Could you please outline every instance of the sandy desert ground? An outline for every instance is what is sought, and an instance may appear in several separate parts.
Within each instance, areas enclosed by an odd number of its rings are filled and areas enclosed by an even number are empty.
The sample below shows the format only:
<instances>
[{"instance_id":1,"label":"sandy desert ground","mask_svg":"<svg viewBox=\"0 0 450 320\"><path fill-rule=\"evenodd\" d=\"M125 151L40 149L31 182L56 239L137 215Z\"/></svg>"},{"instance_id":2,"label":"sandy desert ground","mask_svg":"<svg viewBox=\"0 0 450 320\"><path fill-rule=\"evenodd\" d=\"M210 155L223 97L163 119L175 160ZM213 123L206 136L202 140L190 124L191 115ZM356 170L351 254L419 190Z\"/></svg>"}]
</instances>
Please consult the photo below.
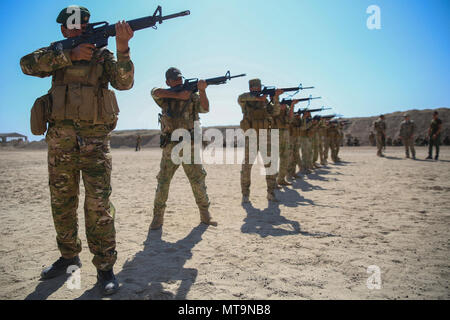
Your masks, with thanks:
<instances>
[{"instance_id":1,"label":"sandy desert ground","mask_svg":"<svg viewBox=\"0 0 450 320\"><path fill-rule=\"evenodd\" d=\"M290 187L278 192L280 204L268 203L265 197L265 180L255 166L253 173L251 204L243 207L240 202L240 165L207 165L207 182L212 214L221 224L216 228L199 225L199 215L186 177L180 168L172 183L163 230L148 232L160 158L160 149L147 149L137 153L130 149L113 149L113 202L118 210L116 221L118 260L114 269L121 284L121 290L110 299L450 299L450 147L442 148L440 161L425 161L426 148L418 148L418 161L405 159L403 148L388 147L386 158L376 158L374 147L342 148L341 155L344 162L338 165L330 164L303 178ZM41 268L59 258L50 210L45 151L1 151L0 156L0 299L100 299L95 272L84 234L83 202L79 207L80 236L83 242L81 278L81 289L70 290L63 277L42 283L39 279ZM369 276L367 267L377 265L381 271L381 289L369 290L366 283ZM82 187L80 199L84 199Z\"/></svg>"}]
</instances>

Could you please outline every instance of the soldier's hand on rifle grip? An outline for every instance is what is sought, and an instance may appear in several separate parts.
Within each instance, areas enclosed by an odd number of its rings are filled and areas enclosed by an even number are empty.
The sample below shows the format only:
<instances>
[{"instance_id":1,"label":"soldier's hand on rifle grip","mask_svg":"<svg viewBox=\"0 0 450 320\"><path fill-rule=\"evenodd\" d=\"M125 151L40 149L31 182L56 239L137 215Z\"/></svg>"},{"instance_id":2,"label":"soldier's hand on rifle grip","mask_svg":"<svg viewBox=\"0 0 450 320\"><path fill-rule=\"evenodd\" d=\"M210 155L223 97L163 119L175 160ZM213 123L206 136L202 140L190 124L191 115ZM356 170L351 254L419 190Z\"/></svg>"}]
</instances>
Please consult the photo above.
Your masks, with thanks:
<instances>
[{"instance_id":1,"label":"soldier's hand on rifle grip","mask_svg":"<svg viewBox=\"0 0 450 320\"><path fill-rule=\"evenodd\" d=\"M127 51L129 47L128 43L130 39L134 36L134 32L133 31L127 22L123 21L120 21L115 24L116 36L116 43L117 51L121 52L125 52Z\"/></svg>"},{"instance_id":2,"label":"soldier's hand on rifle grip","mask_svg":"<svg viewBox=\"0 0 450 320\"><path fill-rule=\"evenodd\" d=\"M95 50L95 45L88 43L83 43L71 50L70 55L71 60L73 61L77 61L84 60L89 61L92 59L94 48Z\"/></svg>"},{"instance_id":3,"label":"soldier's hand on rifle grip","mask_svg":"<svg viewBox=\"0 0 450 320\"><path fill-rule=\"evenodd\" d=\"M198 90L200 91L204 91L207 87L208 86L205 80L199 80L197 86Z\"/></svg>"}]
</instances>

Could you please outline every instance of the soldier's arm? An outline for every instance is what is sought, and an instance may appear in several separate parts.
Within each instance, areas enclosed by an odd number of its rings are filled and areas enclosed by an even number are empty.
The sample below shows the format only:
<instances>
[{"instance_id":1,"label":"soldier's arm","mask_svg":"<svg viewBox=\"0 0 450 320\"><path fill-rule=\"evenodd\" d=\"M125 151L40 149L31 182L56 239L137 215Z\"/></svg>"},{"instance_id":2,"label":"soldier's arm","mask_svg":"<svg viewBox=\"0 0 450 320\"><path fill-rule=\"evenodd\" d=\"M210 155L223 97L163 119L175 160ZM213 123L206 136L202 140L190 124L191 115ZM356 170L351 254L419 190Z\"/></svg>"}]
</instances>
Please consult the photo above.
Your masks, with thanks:
<instances>
[{"instance_id":1,"label":"soldier's arm","mask_svg":"<svg viewBox=\"0 0 450 320\"><path fill-rule=\"evenodd\" d=\"M206 94L206 89L207 85L206 81L202 80L199 80L198 84L199 96L200 100L200 104L202 111L210 112L209 111L209 101Z\"/></svg>"},{"instance_id":2,"label":"soldier's arm","mask_svg":"<svg viewBox=\"0 0 450 320\"><path fill-rule=\"evenodd\" d=\"M271 107L269 112L270 112L272 116L278 116L280 113L280 106L279 95L275 95L270 103L269 103Z\"/></svg>"},{"instance_id":3,"label":"soldier's arm","mask_svg":"<svg viewBox=\"0 0 450 320\"><path fill-rule=\"evenodd\" d=\"M202 93L200 89L199 92L193 93L191 95L191 99L194 105L195 110L199 113L208 113L209 111L209 101L205 106L205 101L202 101L205 97L207 101L206 93L203 94L206 95L202 98Z\"/></svg>"},{"instance_id":4,"label":"soldier's arm","mask_svg":"<svg viewBox=\"0 0 450 320\"><path fill-rule=\"evenodd\" d=\"M238 98L238 103L241 107L242 112L244 113L245 111L245 105L247 101L258 101L260 100L255 100L256 97L251 95L250 93L243 93L245 94L241 94Z\"/></svg>"},{"instance_id":5,"label":"soldier's arm","mask_svg":"<svg viewBox=\"0 0 450 320\"><path fill-rule=\"evenodd\" d=\"M37 50L21 58L20 63L21 68L24 74L43 78L46 77L51 76L53 72L59 69L67 67L72 65L72 62L70 58L70 50L61 50L63 51L54 50L50 47L46 47Z\"/></svg>"},{"instance_id":6,"label":"soldier's arm","mask_svg":"<svg viewBox=\"0 0 450 320\"><path fill-rule=\"evenodd\" d=\"M134 65L130 58L129 50L126 52L117 52L117 60L115 60L113 53L108 50L104 50L102 54L104 61L104 69L107 76L107 80L111 83L111 86L118 90L128 90L132 88L134 83Z\"/></svg>"},{"instance_id":7,"label":"soldier's arm","mask_svg":"<svg viewBox=\"0 0 450 320\"><path fill-rule=\"evenodd\" d=\"M153 88L151 91L151 95L154 100L159 107L163 108L165 105L165 103L164 98L159 96L158 94L159 90L165 90L163 89L157 88Z\"/></svg>"}]
</instances>

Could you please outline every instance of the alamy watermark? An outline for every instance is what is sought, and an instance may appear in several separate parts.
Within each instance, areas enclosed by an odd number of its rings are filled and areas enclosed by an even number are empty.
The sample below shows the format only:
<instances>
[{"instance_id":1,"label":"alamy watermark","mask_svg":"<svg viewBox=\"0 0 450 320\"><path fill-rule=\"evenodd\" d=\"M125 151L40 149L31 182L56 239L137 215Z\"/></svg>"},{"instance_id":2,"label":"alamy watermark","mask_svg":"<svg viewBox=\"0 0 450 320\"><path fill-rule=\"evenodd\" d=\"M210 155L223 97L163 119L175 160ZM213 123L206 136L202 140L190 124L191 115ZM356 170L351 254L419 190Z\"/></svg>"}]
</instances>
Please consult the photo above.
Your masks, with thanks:
<instances>
[{"instance_id":1,"label":"alamy watermark","mask_svg":"<svg viewBox=\"0 0 450 320\"><path fill-rule=\"evenodd\" d=\"M367 269L367 274L371 274L367 280L366 285L369 290L373 290L375 289L380 290L381 288L382 283L381 276L381 270L378 266L374 265L370 265Z\"/></svg>"},{"instance_id":2,"label":"alamy watermark","mask_svg":"<svg viewBox=\"0 0 450 320\"><path fill-rule=\"evenodd\" d=\"M265 168L261 173L268 175L273 175L278 172L279 156L279 129L249 129L244 132L242 129L226 129L224 138L223 132L217 129L208 129L203 132L198 121L194 123L193 135L190 131L183 129L176 129L171 135L171 141L176 142L183 140L172 148L171 155L171 159L173 163L178 165L183 164L254 164L260 157ZM246 150L235 150L236 141L244 146ZM209 143L203 151L202 147L204 142Z\"/></svg>"},{"instance_id":3,"label":"alamy watermark","mask_svg":"<svg viewBox=\"0 0 450 320\"><path fill-rule=\"evenodd\" d=\"M375 5L371 5L366 9L366 13L371 15L367 18L366 26L367 25L368 30L377 30L381 29L381 10L379 6Z\"/></svg>"},{"instance_id":4,"label":"alamy watermark","mask_svg":"<svg viewBox=\"0 0 450 320\"><path fill-rule=\"evenodd\" d=\"M77 290L81 289L81 271L79 267L75 265L72 265L67 268L66 273L70 275L66 282L66 285L69 290Z\"/></svg>"},{"instance_id":5,"label":"alamy watermark","mask_svg":"<svg viewBox=\"0 0 450 320\"><path fill-rule=\"evenodd\" d=\"M81 29L81 11L79 7L75 6L69 6L66 11L66 13L71 15L67 18L66 25L66 27L71 30L74 29Z\"/></svg>"}]
</instances>

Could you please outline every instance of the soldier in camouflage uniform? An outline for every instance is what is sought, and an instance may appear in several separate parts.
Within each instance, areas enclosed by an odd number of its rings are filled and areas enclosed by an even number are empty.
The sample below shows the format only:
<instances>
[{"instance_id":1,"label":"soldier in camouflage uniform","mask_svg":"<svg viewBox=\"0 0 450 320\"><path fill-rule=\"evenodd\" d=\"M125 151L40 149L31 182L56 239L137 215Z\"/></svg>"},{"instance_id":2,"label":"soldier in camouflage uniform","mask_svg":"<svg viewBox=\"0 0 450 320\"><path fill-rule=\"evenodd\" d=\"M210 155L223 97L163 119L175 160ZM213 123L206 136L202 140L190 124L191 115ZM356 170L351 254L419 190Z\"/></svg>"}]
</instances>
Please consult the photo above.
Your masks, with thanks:
<instances>
[{"instance_id":1,"label":"soldier in camouflage uniform","mask_svg":"<svg viewBox=\"0 0 450 320\"><path fill-rule=\"evenodd\" d=\"M176 91L159 88L154 88L151 93L154 100L162 110L160 117L162 137L161 138L162 156L160 164L160 171L157 177L158 183L154 201L153 218L150 228L154 230L162 227L164 220L164 214L169 191L170 183L176 171L180 165L173 162L171 157L173 148L180 142L171 140L171 136L174 131L178 129L184 129L190 131L192 138L193 136L194 122L199 120L199 113L205 113L209 112L209 102L205 90L208 84L203 80L199 80L198 85L198 92L186 91ZM206 173L201 163L195 163L195 151L193 138L191 140L191 156L190 163L182 163L184 171L189 181L197 204L199 208L201 222L207 225L218 226L217 222L212 219L209 212L210 203L207 193L207 189L205 181ZM182 75L179 69L175 68L169 68L166 73L166 83L171 89L180 86L183 82Z\"/></svg>"},{"instance_id":2,"label":"soldier in camouflage uniform","mask_svg":"<svg viewBox=\"0 0 450 320\"><path fill-rule=\"evenodd\" d=\"M411 157L410 156L410 151L411 149L411 154L413 159L415 159L414 136L414 132L415 134L416 127L415 123L411 120L408 114L404 114L405 119L402 122L400 126L400 136L405 147L405 153L407 158Z\"/></svg>"},{"instance_id":3,"label":"soldier in camouflage uniform","mask_svg":"<svg viewBox=\"0 0 450 320\"><path fill-rule=\"evenodd\" d=\"M324 163L327 164L328 162L328 158L331 148L330 149L331 143L328 133L330 126L330 121L332 120L325 120L324 123Z\"/></svg>"},{"instance_id":4,"label":"soldier in camouflage uniform","mask_svg":"<svg viewBox=\"0 0 450 320\"><path fill-rule=\"evenodd\" d=\"M376 120L373 124L374 129L376 133L377 152L377 156L382 157L383 157L382 150L385 144L386 130L387 129L386 124L384 119L385 119L384 115L380 115L379 119Z\"/></svg>"},{"instance_id":5,"label":"soldier in camouflage uniform","mask_svg":"<svg viewBox=\"0 0 450 320\"><path fill-rule=\"evenodd\" d=\"M432 149L434 145L435 147L435 160L438 160L439 156L441 131L442 131L442 121L438 116L438 112L434 111L428 132L429 140L429 148L428 157L425 159L432 159Z\"/></svg>"},{"instance_id":6,"label":"soldier in camouflage uniform","mask_svg":"<svg viewBox=\"0 0 450 320\"><path fill-rule=\"evenodd\" d=\"M280 115L273 117L274 127L279 129L280 143L279 149L280 157L280 167L277 180L277 184L281 186L291 185L291 183L285 180L290 178L295 175L295 165L291 160L291 153L294 149L292 147L296 145L296 137L292 135L291 124L293 117L293 111L296 103L298 103L298 100L293 100L290 106L284 104L280 106Z\"/></svg>"},{"instance_id":7,"label":"soldier in camouflage uniform","mask_svg":"<svg viewBox=\"0 0 450 320\"><path fill-rule=\"evenodd\" d=\"M319 147L320 163L321 165L325 165L327 164L326 159L326 153L328 153L327 143L326 138L327 127L326 126L326 120L322 118L319 122L318 127L318 133Z\"/></svg>"},{"instance_id":8,"label":"soldier in camouflage uniform","mask_svg":"<svg viewBox=\"0 0 450 320\"><path fill-rule=\"evenodd\" d=\"M298 165L299 171L301 171L302 167L302 162L300 154L300 143L299 132L301 123L301 119L300 115L296 114L292 117L290 129L290 142L291 140L289 151L288 179L295 179L301 176L296 174L296 169Z\"/></svg>"},{"instance_id":9,"label":"soldier in camouflage uniform","mask_svg":"<svg viewBox=\"0 0 450 320\"><path fill-rule=\"evenodd\" d=\"M273 122L273 117L280 115L279 95L284 92L281 90L277 90L272 102L267 101L267 95L261 96L253 94L261 91L261 83L260 79L251 79L249 83L250 92L241 94L238 98L238 102L241 107L243 114L243 119L240 125L241 129L245 132L249 129L255 129L257 138L257 151L251 158L250 153L249 136L245 138L245 158L242 166L241 177L242 203L246 203L250 202L249 200L251 180L251 170L256 156L260 149L259 130L267 130L267 156L271 157L271 130ZM267 192L267 199L270 201L277 201L274 191L277 187L276 179L278 174L266 174ZM272 164L268 163L264 165L268 169Z\"/></svg>"},{"instance_id":10,"label":"soldier in camouflage uniform","mask_svg":"<svg viewBox=\"0 0 450 320\"><path fill-rule=\"evenodd\" d=\"M312 168L312 146L311 142L312 134L311 128L313 124L312 121L310 112L305 112L301 120L299 135L302 163L302 173L310 173Z\"/></svg>"},{"instance_id":11,"label":"soldier in camouflage uniform","mask_svg":"<svg viewBox=\"0 0 450 320\"><path fill-rule=\"evenodd\" d=\"M49 92L52 102L47 135L49 181L53 219L57 235L56 239L62 258L42 271L41 278L48 279L64 274L68 266L73 265L82 266L78 256L82 248L78 233L78 223L77 214L80 178L80 172L84 183L86 195L84 207L86 227L86 234L90 250L94 256L92 261L97 269L97 276L104 294L112 294L118 290L118 284L113 272L113 266L117 257L114 225L115 209L109 199L111 194L111 170L110 133L115 127L119 111L114 92L108 89L108 83L118 90L127 90L132 88L134 80L134 67L130 57L128 42L133 36L133 32L125 21L116 24L117 62L112 53L105 48L99 49L90 44L83 44L71 50L60 50L49 47L40 49L23 57L20 62L23 73L40 78L52 76L52 86ZM67 39L80 35L88 22L90 14L86 8L73 5L80 14L82 24L70 30L66 24L73 10L63 9L57 19L63 34Z\"/></svg>"},{"instance_id":12,"label":"soldier in camouflage uniform","mask_svg":"<svg viewBox=\"0 0 450 320\"><path fill-rule=\"evenodd\" d=\"M334 163L338 162L339 160L337 156L338 150L338 145L340 141L340 137L338 129L339 123L335 120L331 120L333 121L329 121L328 125L327 134L327 139L329 143L329 147L331 150L331 158Z\"/></svg>"},{"instance_id":13,"label":"soldier in camouflage uniform","mask_svg":"<svg viewBox=\"0 0 450 320\"><path fill-rule=\"evenodd\" d=\"M318 116L314 116L312 120L312 126L310 130L311 130L312 138L311 137L312 149L313 157L312 166L315 168L319 168L319 166L317 163L320 153L320 159L322 163L323 158L322 157L322 152L320 152L320 136L319 131L320 119Z\"/></svg>"},{"instance_id":14,"label":"soldier in camouflage uniform","mask_svg":"<svg viewBox=\"0 0 450 320\"><path fill-rule=\"evenodd\" d=\"M338 131L338 136L337 138L338 140L336 144L336 156L337 162L341 161L341 159L339 157L339 153L341 145L343 145L344 141L344 138L343 123L339 122L337 127Z\"/></svg>"}]
</instances>

